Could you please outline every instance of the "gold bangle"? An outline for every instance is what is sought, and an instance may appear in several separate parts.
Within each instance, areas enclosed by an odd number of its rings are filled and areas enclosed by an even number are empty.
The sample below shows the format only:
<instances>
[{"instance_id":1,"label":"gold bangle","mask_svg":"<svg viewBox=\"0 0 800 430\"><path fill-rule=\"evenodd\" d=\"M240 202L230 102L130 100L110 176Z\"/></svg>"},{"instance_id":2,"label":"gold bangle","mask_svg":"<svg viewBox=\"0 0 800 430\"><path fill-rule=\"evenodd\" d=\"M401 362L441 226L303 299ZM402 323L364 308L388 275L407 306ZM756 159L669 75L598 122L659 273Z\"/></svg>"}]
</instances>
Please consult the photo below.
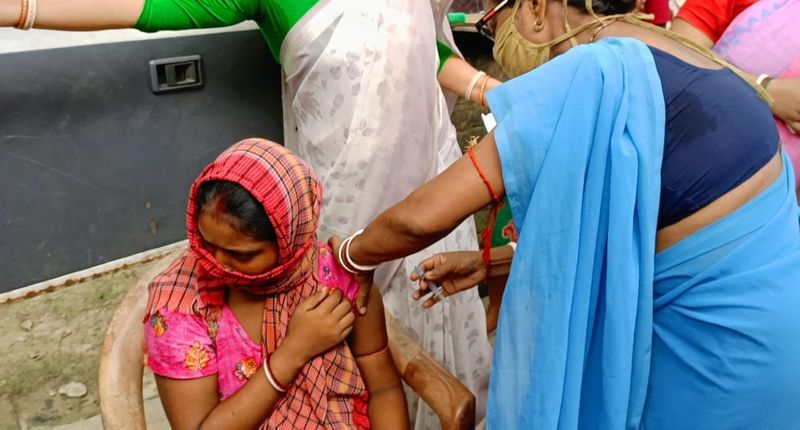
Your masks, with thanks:
<instances>
[{"instance_id":1,"label":"gold bangle","mask_svg":"<svg viewBox=\"0 0 800 430\"><path fill-rule=\"evenodd\" d=\"M480 88L479 97L479 103L481 107L486 107L485 100L485 89L487 84L490 77L489 75L485 75L485 77Z\"/></svg>"},{"instance_id":2,"label":"gold bangle","mask_svg":"<svg viewBox=\"0 0 800 430\"><path fill-rule=\"evenodd\" d=\"M15 28L19 29L23 29L24 24L27 20L29 4L29 0L22 0L21 3L21 11L20 16L16 25L15 24Z\"/></svg>"}]
</instances>

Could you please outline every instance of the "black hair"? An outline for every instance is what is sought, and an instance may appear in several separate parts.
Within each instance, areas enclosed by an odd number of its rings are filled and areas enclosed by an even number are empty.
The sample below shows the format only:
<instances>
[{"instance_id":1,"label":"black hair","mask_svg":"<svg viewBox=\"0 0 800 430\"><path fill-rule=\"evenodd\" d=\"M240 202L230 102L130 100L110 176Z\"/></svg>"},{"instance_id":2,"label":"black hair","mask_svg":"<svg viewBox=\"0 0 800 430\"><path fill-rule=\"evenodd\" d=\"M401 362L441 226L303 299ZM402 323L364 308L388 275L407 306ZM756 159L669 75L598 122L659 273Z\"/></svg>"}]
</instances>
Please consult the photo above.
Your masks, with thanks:
<instances>
[{"instance_id":1,"label":"black hair","mask_svg":"<svg viewBox=\"0 0 800 430\"><path fill-rule=\"evenodd\" d=\"M217 201L216 206L234 222L230 225L240 232L259 241L275 241L277 237L273 226L263 206L242 186L234 182L219 180L213 180L202 183L199 188L196 201L198 214L207 209L207 205Z\"/></svg>"},{"instance_id":2,"label":"black hair","mask_svg":"<svg viewBox=\"0 0 800 430\"><path fill-rule=\"evenodd\" d=\"M634 10L636 4L636 0L592 0L592 6L593 10L596 14L607 15L622 14L630 12ZM580 10L588 12L585 0L567 0L567 4ZM513 0L508 3L512 4L516 1Z\"/></svg>"},{"instance_id":3,"label":"black hair","mask_svg":"<svg viewBox=\"0 0 800 430\"><path fill-rule=\"evenodd\" d=\"M636 4L636 0L592 0L592 8L595 13L605 15L611 15L628 13L634 10ZM586 0L567 0L568 5L584 11L588 11L586 7Z\"/></svg>"}]
</instances>

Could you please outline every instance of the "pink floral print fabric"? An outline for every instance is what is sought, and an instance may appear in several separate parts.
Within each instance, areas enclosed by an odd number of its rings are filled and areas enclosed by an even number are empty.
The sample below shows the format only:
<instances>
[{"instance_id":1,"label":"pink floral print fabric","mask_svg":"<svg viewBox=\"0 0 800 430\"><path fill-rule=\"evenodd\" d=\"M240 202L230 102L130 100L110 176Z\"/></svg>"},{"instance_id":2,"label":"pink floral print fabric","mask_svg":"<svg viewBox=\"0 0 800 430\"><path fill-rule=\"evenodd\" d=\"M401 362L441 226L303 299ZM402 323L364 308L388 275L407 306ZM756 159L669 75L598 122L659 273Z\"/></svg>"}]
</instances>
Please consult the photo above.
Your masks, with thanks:
<instances>
[{"instance_id":1,"label":"pink floral print fabric","mask_svg":"<svg viewBox=\"0 0 800 430\"><path fill-rule=\"evenodd\" d=\"M145 322L145 341L147 352L146 364L157 375L174 379L192 379L217 374L220 399L224 400L239 390L251 376L261 371L262 359L262 347L251 339L228 305L209 306L205 313L186 314L160 309ZM335 264L332 252L328 246L320 246L317 276L327 287L339 289L353 303L358 292L358 283L343 269Z\"/></svg>"}]
</instances>

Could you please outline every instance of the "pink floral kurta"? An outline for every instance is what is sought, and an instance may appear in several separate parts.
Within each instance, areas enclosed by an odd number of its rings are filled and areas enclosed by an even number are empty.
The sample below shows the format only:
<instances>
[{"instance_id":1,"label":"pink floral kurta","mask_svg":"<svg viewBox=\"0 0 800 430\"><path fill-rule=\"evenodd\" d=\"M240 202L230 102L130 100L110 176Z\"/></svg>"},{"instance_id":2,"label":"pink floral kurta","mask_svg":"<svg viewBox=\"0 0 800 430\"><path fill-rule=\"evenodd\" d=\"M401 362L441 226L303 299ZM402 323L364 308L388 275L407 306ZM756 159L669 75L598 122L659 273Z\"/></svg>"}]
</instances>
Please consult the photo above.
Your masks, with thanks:
<instances>
[{"instance_id":1,"label":"pink floral kurta","mask_svg":"<svg viewBox=\"0 0 800 430\"><path fill-rule=\"evenodd\" d=\"M162 309L152 314L146 323L145 340L148 355L146 363L155 374L174 379L192 379L217 374L220 399L224 400L239 390L251 376L261 371L262 357L262 346L253 342L228 305L209 307L204 314L198 313L190 315ZM333 255L328 247L321 247L318 268L318 277L331 288L339 288L351 302L355 299L359 286L348 273L334 263ZM366 404L356 407L366 413Z\"/></svg>"}]
</instances>

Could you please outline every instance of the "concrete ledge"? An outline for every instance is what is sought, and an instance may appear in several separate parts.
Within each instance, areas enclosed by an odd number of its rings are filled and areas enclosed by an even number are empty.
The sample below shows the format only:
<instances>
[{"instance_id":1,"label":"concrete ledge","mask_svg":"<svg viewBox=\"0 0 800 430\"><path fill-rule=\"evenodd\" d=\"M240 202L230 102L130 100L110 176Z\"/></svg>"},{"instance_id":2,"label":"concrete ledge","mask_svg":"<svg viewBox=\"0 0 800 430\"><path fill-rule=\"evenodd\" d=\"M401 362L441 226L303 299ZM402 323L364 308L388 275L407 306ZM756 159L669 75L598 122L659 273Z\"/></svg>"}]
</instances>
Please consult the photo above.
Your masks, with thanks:
<instances>
[{"instance_id":1,"label":"concrete ledge","mask_svg":"<svg viewBox=\"0 0 800 430\"><path fill-rule=\"evenodd\" d=\"M0 295L0 305L11 303L24 299L34 297L44 293L55 291L76 284L137 265L146 263L160 258L179 248L187 246L188 241L184 240L171 244L146 251L86 269L49 280L23 287Z\"/></svg>"}]
</instances>

